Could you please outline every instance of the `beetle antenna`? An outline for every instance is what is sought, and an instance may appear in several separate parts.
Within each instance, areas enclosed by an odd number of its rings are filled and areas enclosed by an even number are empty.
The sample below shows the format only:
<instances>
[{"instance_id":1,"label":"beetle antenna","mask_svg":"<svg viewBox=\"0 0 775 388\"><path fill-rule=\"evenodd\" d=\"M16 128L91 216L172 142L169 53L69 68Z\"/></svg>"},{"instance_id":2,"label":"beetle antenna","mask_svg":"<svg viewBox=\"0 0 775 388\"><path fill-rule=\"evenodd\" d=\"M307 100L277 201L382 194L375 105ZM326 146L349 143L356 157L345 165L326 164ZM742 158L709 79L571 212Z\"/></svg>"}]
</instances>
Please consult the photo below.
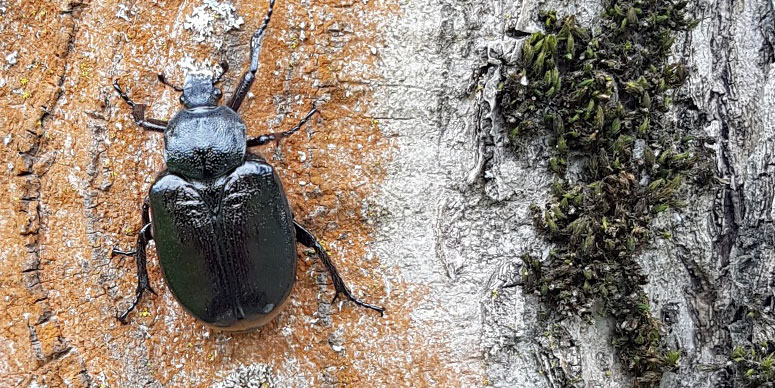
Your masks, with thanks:
<instances>
[{"instance_id":1,"label":"beetle antenna","mask_svg":"<svg viewBox=\"0 0 775 388\"><path fill-rule=\"evenodd\" d=\"M218 65L221 67L222 71L217 78L213 83L213 85L214 85L223 81L224 77L224 75L228 72L229 68L228 61L224 60Z\"/></svg>"},{"instance_id":2,"label":"beetle antenna","mask_svg":"<svg viewBox=\"0 0 775 388\"><path fill-rule=\"evenodd\" d=\"M167 81L167 80L163 73L159 73L158 76L158 80L163 84L174 89L175 90L179 92L183 92L183 88L174 85Z\"/></svg>"}]
</instances>

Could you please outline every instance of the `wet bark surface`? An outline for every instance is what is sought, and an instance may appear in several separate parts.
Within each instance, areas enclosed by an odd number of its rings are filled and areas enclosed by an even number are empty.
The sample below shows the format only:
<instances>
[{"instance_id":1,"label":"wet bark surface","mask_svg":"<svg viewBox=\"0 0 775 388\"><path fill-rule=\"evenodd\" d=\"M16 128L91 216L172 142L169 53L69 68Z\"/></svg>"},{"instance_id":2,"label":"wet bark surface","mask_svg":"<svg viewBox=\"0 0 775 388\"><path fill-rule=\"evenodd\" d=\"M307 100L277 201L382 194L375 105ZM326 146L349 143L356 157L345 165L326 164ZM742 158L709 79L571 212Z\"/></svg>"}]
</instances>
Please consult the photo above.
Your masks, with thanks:
<instances>
[{"instance_id":1,"label":"wet bark surface","mask_svg":"<svg viewBox=\"0 0 775 388\"><path fill-rule=\"evenodd\" d=\"M574 5L493 1L278 1L266 40L257 82L242 109L250 136L291 128L317 99L323 113L294 138L260 150L279 171L297 219L320 237L357 295L388 308L385 319L349 304L330 306L333 289L323 267L307 251L300 254L297 283L290 305L272 324L256 332L228 335L207 329L182 311L164 284L154 249L150 249L150 279L160 296L146 296L124 326L114 316L130 303L136 280L133 259L109 256L112 246L131 247L140 225L140 205L155 174L163 169L161 136L140 131L109 84L117 77L136 101L149 104L151 117L168 118L178 109L177 94L155 81L160 70L178 85L188 67L228 59L232 69L224 88L228 97L247 63L249 37L263 18L265 5L240 0L209 24L196 19L219 13L197 1L95 1L0 1L0 81L2 156L6 184L0 198L0 386L241 386L248 382L284 386L445 386L554 387L578 376L578 386L623 387L632 385L610 345L611 322L600 316L591 323L567 320L552 325L538 319L541 300L511 285L519 278L522 250L540 254L549 250L533 226L529 206L547 198L553 178L547 167L547 143L539 137L519 146L516 154L490 95L470 87L479 80L496 84L494 67L519 49L521 39L508 31L536 31L535 16L539 8L578 14L580 20L593 23L601 5L595 2ZM655 220L655 227L672 230L673 239L656 239L638 259L648 275L652 314L662 320L668 340L683 352L678 369L663 376L663 387L734 387L729 358L732 348L773 338L773 302L773 130L775 126L775 16L772 2L716 2L693 3L692 10L700 25L675 41L674 57L686 63L691 75L679 92L673 119L715 140L714 162L721 181L709 190L686 189L687 207Z\"/></svg>"}]
</instances>

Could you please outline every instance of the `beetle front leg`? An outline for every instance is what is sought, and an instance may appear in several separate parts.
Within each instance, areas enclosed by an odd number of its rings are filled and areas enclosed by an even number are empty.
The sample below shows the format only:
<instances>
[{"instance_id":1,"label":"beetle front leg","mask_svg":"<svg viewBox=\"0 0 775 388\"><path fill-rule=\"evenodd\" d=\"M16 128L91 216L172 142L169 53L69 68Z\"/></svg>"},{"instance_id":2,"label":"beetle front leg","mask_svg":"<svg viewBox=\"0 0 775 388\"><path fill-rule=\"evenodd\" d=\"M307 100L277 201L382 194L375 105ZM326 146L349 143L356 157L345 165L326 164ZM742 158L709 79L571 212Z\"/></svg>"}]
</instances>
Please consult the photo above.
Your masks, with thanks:
<instances>
[{"instance_id":1,"label":"beetle front leg","mask_svg":"<svg viewBox=\"0 0 775 388\"><path fill-rule=\"evenodd\" d=\"M157 295L150 285L149 278L146 266L147 265L146 250L145 248L148 242L153 239L151 232L151 225L149 215L149 202L147 197L143 205L143 226L138 235L136 247L135 251L124 251L114 248L112 253L124 255L135 256L137 268L137 274L138 282L135 293L135 297L131 306L122 314L116 316L122 323L126 324L126 318L131 311L136 307L143 293L147 290L155 295Z\"/></svg>"},{"instance_id":2,"label":"beetle front leg","mask_svg":"<svg viewBox=\"0 0 775 388\"><path fill-rule=\"evenodd\" d=\"M314 249L316 253L321 260L331 276L332 280L334 284L336 293L331 303L333 304L340 294L344 294L346 298L358 305L367 308L377 311L384 316L384 308L376 305L366 303L356 298L345 284L338 271L327 253L314 236L295 221L293 221L296 233L296 238L298 242L307 247Z\"/></svg>"},{"instance_id":3,"label":"beetle front leg","mask_svg":"<svg viewBox=\"0 0 775 388\"><path fill-rule=\"evenodd\" d=\"M153 119L145 119L145 110L148 105L134 103L124 91L120 87L117 80L114 80L113 86L120 96L132 109L132 115L136 124L147 130L159 132L164 132L168 124L168 121Z\"/></svg>"},{"instance_id":4,"label":"beetle front leg","mask_svg":"<svg viewBox=\"0 0 775 388\"><path fill-rule=\"evenodd\" d=\"M272 15L275 0L270 0L267 13L261 25L251 38L251 60L249 68L247 72L245 72L234 93L227 105L233 110L237 112L242 102L247 95L255 79L255 75L258 69L259 57L263 41L265 31Z\"/></svg>"}]
</instances>

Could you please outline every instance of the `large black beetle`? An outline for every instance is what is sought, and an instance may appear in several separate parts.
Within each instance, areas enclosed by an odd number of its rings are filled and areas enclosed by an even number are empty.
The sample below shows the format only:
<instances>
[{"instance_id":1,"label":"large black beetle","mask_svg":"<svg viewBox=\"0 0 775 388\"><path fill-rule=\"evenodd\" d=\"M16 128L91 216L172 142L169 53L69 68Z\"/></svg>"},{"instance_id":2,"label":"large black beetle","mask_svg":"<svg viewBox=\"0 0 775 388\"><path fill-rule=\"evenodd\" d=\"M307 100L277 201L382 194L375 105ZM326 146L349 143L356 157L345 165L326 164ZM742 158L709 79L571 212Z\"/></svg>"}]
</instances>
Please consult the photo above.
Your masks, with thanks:
<instances>
[{"instance_id":1,"label":"large black beetle","mask_svg":"<svg viewBox=\"0 0 775 388\"><path fill-rule=\"evenodd\" d=\"M151 239L155 240L162 271L172 293L188 312L208 325L221 330L245 330L264 325L279 313L288 299L295 282L297 253L296 241L314 249L331 275L336 293L334 300L341 294L357 304L381 312L385 311L380 307L362 302L353 296L325 251L313 235L294 221L281 181L272 166L264 159L246 151L247 147L260 145L292 135L317 111L314 107L293 130L248 139L245 125L237 112L254 81L265 30L271 17L275 0L270 0L267 15L251 41L251 63L227 105L217 106L222 93L217 87L228 67L222 63L223 72L217 78L205 70L187 74L182 88L172 85L160 74L159 81L182 93L180 100L184 107L170 122L145 118L145 105L134 103L115 81L113 86L131 108L134 120L144 129L164 133L164 157L167 169L160 173L151 187L142 209L142 224L134 251L112 250L117 254L134 255L136 259L138 283L133 304L117 318L124 322L146 290L156 294L150 286L146 266L146 245Z\"/></svg>"}]
</instances>

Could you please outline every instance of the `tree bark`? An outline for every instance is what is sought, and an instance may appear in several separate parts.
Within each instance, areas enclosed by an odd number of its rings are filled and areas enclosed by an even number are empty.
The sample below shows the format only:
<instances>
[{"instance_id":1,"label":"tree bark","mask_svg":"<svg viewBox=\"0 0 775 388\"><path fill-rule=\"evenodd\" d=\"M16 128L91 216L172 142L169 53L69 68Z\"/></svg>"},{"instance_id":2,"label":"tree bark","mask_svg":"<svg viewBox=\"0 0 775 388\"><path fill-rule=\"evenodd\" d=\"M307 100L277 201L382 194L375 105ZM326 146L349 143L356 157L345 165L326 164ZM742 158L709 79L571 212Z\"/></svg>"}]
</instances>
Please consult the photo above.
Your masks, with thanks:
<instances>
[{"instance_id":1,"label":"tree bark","mask_svg":"<svg viewBox=\"0 0 775 388\"><path fill-rule=\"evenodd\" d=\"M250 37L264 17L266 3L234 0L234 10L183 0L126 2L110 0L49 2L0 0L0 81L2 157L7 183L0 200L0 386L98 387L181 386L320 386L555 387L578 377L577 386L624 387L633 385L610 343L612 322L605 317L548 323L538 320L542 299L511 285L520 277L521 251L546 252L550 247L534 229L529 204L546 202L553 177L546 165L548 146L542 139L530 139L514 153L493 97L470 87L478 81L497 87L495 70L475 72L518 51L522 40L507 30L537 31L536 16L539 8L577 14L581 22L593 25L603 5L595 1L573 4L451 0L278 2L265 41L256 83L240 111L251 136L290 129L317 100L322 114L299 133L275 146L258 149L278 170L297 219L321 239L356 296L387 307L385 318L349 303L328 304L334 292L324 267L306 250L299 254L298 281L289 306L272 324L253 332L230 334L208 329L184 312L165 285L153 248L148 251L151 282L159 296L146 295L124 326L114 316L131 302L136 281L134 260L109 255L113 246L132 247L140 225L140 205L156 174L164 168L161 135L143 132L131 121L130 110L111 89L116 78L137 103L148 104L151 117L168 120L178 110L177 93L155 81L162 70L172 82L181 85L186 69L227 60L232 68L223 87L227 98L247 65ZM673 111L675 119L714 139L716 173L723 181L709 190L686 189L687 207L655 219L655 226L672 231L673 239L655 239L638 258L648 276L651 314L661 320L669 342L682 350L679 368L662 376L662 387L734 387L733 368L727 365L733 348L773 339L774 175L771 157L775 124L775 12L771 1L735 2L703 1L689 5L700 25L675 40L673 58L686 62L690 79L678 92L686 102Z\"/></svg>"}]
</instances>

